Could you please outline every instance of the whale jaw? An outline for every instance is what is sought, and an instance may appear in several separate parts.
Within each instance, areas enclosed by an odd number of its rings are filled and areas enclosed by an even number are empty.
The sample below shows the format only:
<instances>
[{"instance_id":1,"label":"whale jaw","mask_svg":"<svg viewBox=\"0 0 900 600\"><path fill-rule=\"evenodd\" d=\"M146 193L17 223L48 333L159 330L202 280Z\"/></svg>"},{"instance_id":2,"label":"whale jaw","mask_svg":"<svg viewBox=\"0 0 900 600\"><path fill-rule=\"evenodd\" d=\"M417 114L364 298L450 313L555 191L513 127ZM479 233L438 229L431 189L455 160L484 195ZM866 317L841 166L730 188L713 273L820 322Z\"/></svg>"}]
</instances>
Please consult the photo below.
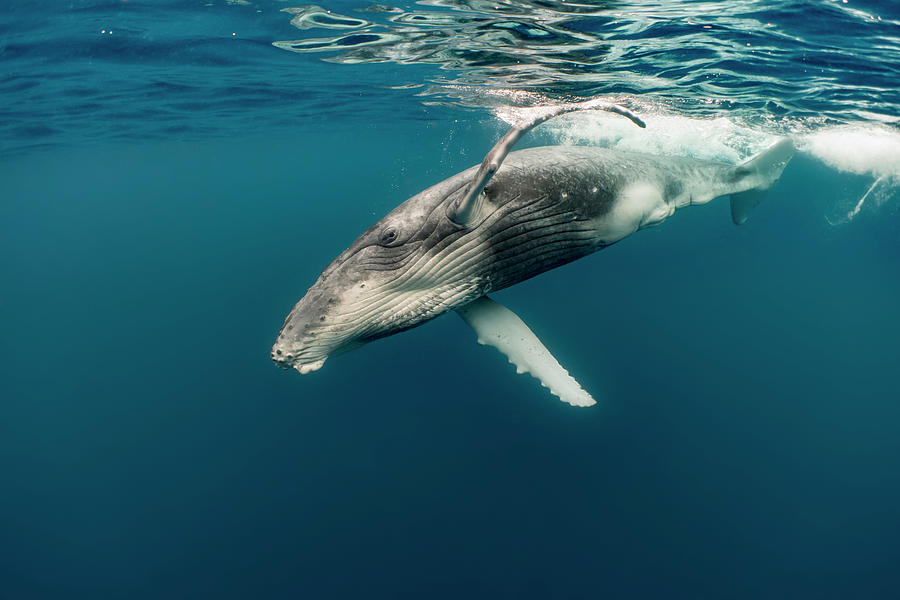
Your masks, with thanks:
<instances>
[{"instance_id":1,"label":"whale jaw","mask_svg":"<svg viewBox=\"0 0 900 600\"><path fill-rule=\"evenodd\" d=\"M293 365L293 368L301 374L305 374L319 370L323 365L326 359L322 359L311 363L302 364L298 363Z\"/></svg>"}]
</instances>

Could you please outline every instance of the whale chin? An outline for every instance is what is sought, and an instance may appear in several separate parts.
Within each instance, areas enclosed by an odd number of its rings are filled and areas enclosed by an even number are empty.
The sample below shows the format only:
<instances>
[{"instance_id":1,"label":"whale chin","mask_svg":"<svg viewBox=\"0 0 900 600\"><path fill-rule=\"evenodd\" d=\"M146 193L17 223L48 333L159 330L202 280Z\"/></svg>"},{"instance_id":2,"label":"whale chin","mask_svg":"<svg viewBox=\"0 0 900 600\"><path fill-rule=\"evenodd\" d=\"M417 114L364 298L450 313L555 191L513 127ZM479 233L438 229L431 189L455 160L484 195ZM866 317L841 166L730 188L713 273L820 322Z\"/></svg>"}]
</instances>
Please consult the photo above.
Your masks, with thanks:
<instances>
[{"instance_id":1,"label":"whale chin","mask_svg":"<svg viewBox=\"0 0 900 600\"><path fill-rule=\"evenodd\" d=\"M296 370L301 374L305 374L319 370L323 365L326 359L322 359L317 361L309 363L295 363L292 367Z\"/></svg>"},{"instance_id":2,"label":"whale chin","mask_svg":"<svg viewBox=\"0 0 900 600\"><path fill-rule=\"evenodd\" d=\"M318 353L309 353L305 356L300 352L292 352L287 350L283 350L276 344L273 348L271 354L271 359L281 368L287 370L293 369L302 374L309 373L320 369L323 365L330 355Z\"/></svg>"}]
</instances>

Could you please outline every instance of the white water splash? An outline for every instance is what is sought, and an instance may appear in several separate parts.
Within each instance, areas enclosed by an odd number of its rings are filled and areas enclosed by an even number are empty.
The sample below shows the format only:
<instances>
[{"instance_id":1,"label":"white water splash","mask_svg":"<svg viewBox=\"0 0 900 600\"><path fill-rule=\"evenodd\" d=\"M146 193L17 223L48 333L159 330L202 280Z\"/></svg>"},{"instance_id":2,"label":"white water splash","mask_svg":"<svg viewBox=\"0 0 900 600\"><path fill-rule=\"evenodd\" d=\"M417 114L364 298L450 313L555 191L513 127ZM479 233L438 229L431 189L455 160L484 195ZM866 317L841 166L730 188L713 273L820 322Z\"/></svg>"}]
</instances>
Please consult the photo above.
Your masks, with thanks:
<instances>
[{"instance_id":1,"label":"white water splash","mask_svg":"<svg viewBox=\"0 0 900 600\"><path fill-rule=\"evenodd\" d=\"M892 201L900 188L900 131L883 125L867 125L838 126L809 133L798 138L799 148L836 171L872 177L874 181L848 212L839 219L827 219L830 224L836 225L852 221L866 207L877 209Z\"/></svg>"},{"instance_id":2,"label":"white water splash","mask_svg":"<svg viewBox=\"0 0 900 600\"><path fill-rule=\"evenodd\" d=\"M646 122L646 129L641 129L619 116L591 111L573 113L555 119L540 127L536 135L550 138L546 143L564 145L595 145L623 150L670 156L681 156L736 164L768 147L785 134L776 130L761 130L724 117L712 118L691 118L675 112L663 105L650 103L638 97L622 97L610 96L602 99L606 102L625 105ZM515 124L539 109L533 108L502 107L495 110L496 116L509 124Z\"/></svg>"},{"instance_id":3,"label":"white water splash","mask_svg":"<svg viewBox=\"0 0 900 600\"><path fill-rule=\"evenodd\" d=\"M900 131L881 125L848 125L833 127L812 132L798 137L798 147L833 168L841 172L897 179L900 178Z\"/></svg>"}]
</instances>

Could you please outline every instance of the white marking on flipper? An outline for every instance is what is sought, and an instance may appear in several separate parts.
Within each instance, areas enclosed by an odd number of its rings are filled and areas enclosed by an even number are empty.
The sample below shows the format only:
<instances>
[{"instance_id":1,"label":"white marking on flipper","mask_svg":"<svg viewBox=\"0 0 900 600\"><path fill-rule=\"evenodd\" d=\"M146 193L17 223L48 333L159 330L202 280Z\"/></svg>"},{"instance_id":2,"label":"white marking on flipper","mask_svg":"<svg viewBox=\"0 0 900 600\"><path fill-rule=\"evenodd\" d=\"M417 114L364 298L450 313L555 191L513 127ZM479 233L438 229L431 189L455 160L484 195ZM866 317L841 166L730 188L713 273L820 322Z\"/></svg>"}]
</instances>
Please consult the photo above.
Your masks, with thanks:
<instances>
[{"instance_id":1,"label":"white marking on flipper","mask_svg":"<svg viewBox=\"0 0 900 600\"><path fill-rule=\"evenodd\" d=\"M574 406L588 407L597 403L559 363L524 322L514 313L502 305L484 296L456 310L462 319L473 328L477 335L479 344L493 346L508 357L510 363L516 366L518 373L529 373L561 400Z\"/></svg>"}]
</instances>

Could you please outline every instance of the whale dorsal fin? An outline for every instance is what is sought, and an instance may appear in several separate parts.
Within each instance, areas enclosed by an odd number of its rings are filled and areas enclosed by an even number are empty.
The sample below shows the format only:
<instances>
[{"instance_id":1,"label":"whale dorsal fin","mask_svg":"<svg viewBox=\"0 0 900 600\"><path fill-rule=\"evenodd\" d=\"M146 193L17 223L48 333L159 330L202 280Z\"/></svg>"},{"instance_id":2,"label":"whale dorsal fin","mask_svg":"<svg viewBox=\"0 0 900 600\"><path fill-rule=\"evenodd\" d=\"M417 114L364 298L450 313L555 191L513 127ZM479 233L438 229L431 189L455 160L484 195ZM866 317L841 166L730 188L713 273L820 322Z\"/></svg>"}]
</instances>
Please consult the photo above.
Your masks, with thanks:
<instances>
[{"instance_id":1,"label":"whale dorsal fin","mask_svg":"<svg viewBox=\"0 0 900 600\"><path fill-rule=\"evenodd\" d=\"M540 381L553 394L565 402L574 406L587 407L597 403L559 363L524 322L513 312L485 295L465 306L455 310L461 318L475 330L479 344L493 346L502 352L517 369L517 373L529 373Z\"/></svg>"},{"instance_id":2,"label":"whale dorsal fin","mask_svg":"<svg viewBox=\"0 0 900 600\"><path fill-rule=\"evenodd\" d=\"M465 227L472 227L478 225L487 217L486 203L482 192L487 183L496 172L512 148L528 131L550 119L563 114L584 110L600 110L610 112L624 116L643 129L646 125L640 118L624 107L606 102L593 100L585 102L565 104L543 108L536 115L522 123L514 126L492 147L483 160L472 181L459 201L451 217L454 222Z\"/></svg>"}]
</instances>

